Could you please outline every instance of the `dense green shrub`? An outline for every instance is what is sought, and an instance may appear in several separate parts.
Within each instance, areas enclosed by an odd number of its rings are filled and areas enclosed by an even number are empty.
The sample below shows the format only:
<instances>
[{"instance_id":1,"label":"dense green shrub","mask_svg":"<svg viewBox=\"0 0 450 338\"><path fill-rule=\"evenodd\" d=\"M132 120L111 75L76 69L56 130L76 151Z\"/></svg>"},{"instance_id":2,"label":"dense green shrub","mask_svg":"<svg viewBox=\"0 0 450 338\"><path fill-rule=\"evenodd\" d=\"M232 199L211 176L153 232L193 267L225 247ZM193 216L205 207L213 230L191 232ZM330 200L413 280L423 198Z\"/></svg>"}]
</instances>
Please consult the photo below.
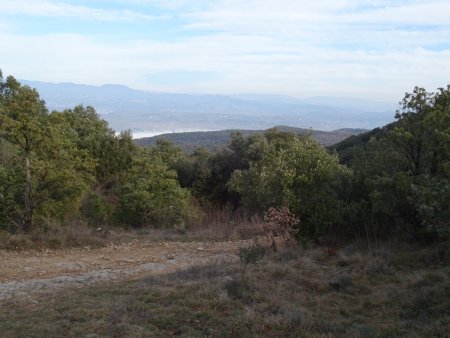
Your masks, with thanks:
<instances>
[{"instance_id":1,"label":"dense green shrub","mask_svg":"<svg viewBox=\"0 0 450 338\"><path fill-rule=\"evenodd\" d=\"M260 160L255 162L250 162L249 169L235 171L230 181L230 187L242 195L242 202L245 207L256 212L285 205L302 221L302 230L309 236L317 237L327 232L330 228L339 219L339 201L334 185L350 173L344 166L340 165L337 156L329 153L319 144L310 137L303 137L292 134L271 131L265 135L267 144Z\"/></svg>"},{"instance_id":2,"label":"dense green shrub","mask_svg":"<svg viewBox=\"0 0 450 338\"><path fill-rule=\"evenodd\" d=\"M450 179L450 85L431 94L422 88L415 88L413 92L406 94L396 115L396 121L385 127L343 142L335 147L340 153L341 159L349 165L354 174L353 185L347 205L356 205L363 206L352 225L358 233L357 222L371 228L376 236L384 237L396 234L413 239L427 240L448 238L450 228L448 207L450 199L449 183Z\"/></svg>"},{"instance_id":3,"label":"dense green shrub","mask_svg":"<svg viewBox=\"0 0 450 338\"><path fill-rule=\"evenodd\" d=\"M137 227L144 227L155 226L164 227L185 226L197 217L196 211L191 204L191 197L189 191L180 187L177 178L176 172L169 169L159 157L155 156L150 157L142 155L133 160L131 168L122 175L120 182L116 189L117 194L119 201L119 205L116 211L116 217L122 224L126 224Z\"/></svg>"}]
</instances>

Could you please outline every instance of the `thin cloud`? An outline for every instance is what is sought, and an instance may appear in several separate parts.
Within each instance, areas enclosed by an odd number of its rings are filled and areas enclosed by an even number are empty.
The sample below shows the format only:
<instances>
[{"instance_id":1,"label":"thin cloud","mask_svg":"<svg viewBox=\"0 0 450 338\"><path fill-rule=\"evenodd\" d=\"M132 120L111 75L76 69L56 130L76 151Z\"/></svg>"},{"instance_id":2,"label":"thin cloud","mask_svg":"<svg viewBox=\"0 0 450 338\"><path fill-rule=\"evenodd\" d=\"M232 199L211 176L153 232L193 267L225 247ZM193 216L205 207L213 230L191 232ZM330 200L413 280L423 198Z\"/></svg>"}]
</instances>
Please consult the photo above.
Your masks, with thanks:
<instances>
[{"instance_id":1,"label":"thin cloud","mask_svg":"<svg viewBox=\"0 0 450 338\"><path fill-rule=\"evenodd\" d=\"M408 26L438 26L449 27L448 13L450 13L450 3L437 1L417 3L405 2L389 5L367 6L373 2L361 1L317 1L305 3L282 0L275 1L263 0L232 1L225 1L204 11L187 13L185 17L189 20L187 27L198 29L216 29L230 32L239 30L281 33L285 31L293 33L285 28L295 25L299 33L312 27L342 25L338 28L351 28L355 25L363 24L366 28L374 31L383 30L389 25L397 27Z\"/></svg>"},{"instance_id":2,"label":"thin cloud","mask_svg":"<svg viewBox=\"0 0 450 338\"><path fill-rule=\"evenodd\" d=\"M127 10L108 10L83 6L74 5L62 2L56 2L41 0L15 0L15 1L0 2L0 11L3 16L14 15L18 15L40 17L69 18L77 18L83 20L116 21L124 21L151 20L160 19L161 17L146 14Z\"/></svg>"},{"instance_id":3,"label":"thin cloud","mask_svg":"<svg viewBox=\"0 0 450 338\"><path fill-rule=\"evenodd\" d=\"M277 41L264 38L246 39L240 36L221 36L196 38L174 43L164 43L153 41L131 41L125 45L109 44L81 36L65 35L56 35L30 38L13 36L7 38L0 35L0 42L12 47L3 55L8 59L15 57L15 61L9 64L8 71L21 78L38 79L63 83L69 79L74 82L99 84L120 82L130 86L152 90L222 93L252 92L288 94L296 96L357 94L361 96L381 99L402 97L404 91L410 90L415 84L433 88L443 85L448 80L450 51L436 52L419 49L409 52L376 52L330 51L318 48L285 47ZM147 81L149 74L165 71L214 72L221 75L219 81L202 81L198 85L179 83L158 85ZM31 48L34 52L32 61L28 59L27 52ZM55 45L59 46L57 50L47 53ZM90 53L78 53L81 49ZM268 53L278 49L278 53ZM41 65L50 65L47 69Z\"/></svg>"},{"instance_id":4,"label":"thin cloud","mask_svg":"<svg viewBox=\"0 0 450 338\"><path fill-rule=\"evenodd\" d=\"M70 81L89 84L120 83L141 89L176 92L233 93L253 92L299 96L336 95L396 100L416 85L433 89L447 84L450 77L450 23L443 19L450 10L448 1L366 0L329 0L303 1L281 0L219 0L215 1L187 0L111 0L114 4L130 8L130 20L155 11L176 19L168 19L161 30L163 34L172 34L170 39L159 38L150 31L161 29L155 25L140 25L145 34L133 35L130 24L118 16L126 17L124 10L94 9L45 0L38 1L55 5L55 9L33 9L36 2L20 0L31 7L20 9L21 13L29 11L30 15L54 16L63 15L74 17L88 11L91 18L101 17L119 21L118 28L124 27L128 33L118 39L100 34L84 35L77 31L72 34L36 34L32 36L0 30L0 45L4 46L1 57L1 65L4 71L24 79L60 82ZM154 74L159 74L160 81L148 81ZM199 77L196 82L194 74L215 74ZM62 5L70 6L71 10L65 11ZM1 3L0 11L6 7ZM176 74L181 74L178 82Z\"/></svg>"},{"instance_id":5,"label":"thin cloud","mask_svg":"<svg viewBox=\"0 0 450 338\"><path fill-rule=\"evenodd\" d=\"M450 21L447 16L450 11L450 3L442 1L421 2L415 1L355 1L347 0L327 1L321 0L309 2L284 0L273 1L269 0L248 0L244 2L234 0L218 1L206 10L183 14L186 19L185 29L195 31L214 32L248 35L262 35L289 42L310 46L319 46L342 49L342 48L370 50L401 49L405 50L418 47L443 48L450 48Z\"/></svg>"}]
</instances>

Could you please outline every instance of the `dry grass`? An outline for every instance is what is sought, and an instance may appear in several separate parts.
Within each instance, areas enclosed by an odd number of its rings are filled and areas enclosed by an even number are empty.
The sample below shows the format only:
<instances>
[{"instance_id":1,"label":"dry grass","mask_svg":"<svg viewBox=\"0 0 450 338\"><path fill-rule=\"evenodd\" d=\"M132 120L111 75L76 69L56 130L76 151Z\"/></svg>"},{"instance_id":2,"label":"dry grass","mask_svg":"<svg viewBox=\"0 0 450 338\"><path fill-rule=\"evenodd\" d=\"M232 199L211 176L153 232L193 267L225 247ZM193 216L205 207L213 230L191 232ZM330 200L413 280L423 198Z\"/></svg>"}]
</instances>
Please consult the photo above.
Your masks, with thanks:
<instances>
[{"instance_id":1,"label":"dry grass","mask_svg":"<svg viewBox=\"0 0 450 338\"><path fill-rule=\"evenodd\" d=\"M152 228L130 229L125 229L117 227L107 227L108 232L107 236L103 236L93 228L82 222L76 222L66 226L54 225L45 230L40 229L30 233L24 233L20 232L13 234L0 230L0 250L13 250L42 249L47 248L52 249L76 247L102 247L113 243L117 245L135 240L150 241L205 241L247 239L255 235L254 231L247 233L241 229L254 226L243 216L224 207L224 209L212 209L205 213L205 216L201 223L192 226L187 229L183 228L168 229L164 228L156 229Z\"/></svg>"},{"instance_id":2,"label":"dry grass","mask_svg":"<svg viewBox=\"0 0 450 338\"><path fill-rule=\"evenodd\" d=\"M254 215L251 221L248 216L224 207L226 208L213 208L206 210L200 223L190 225L187 229L183 227L170 229L166 228L152 228L126 229L118 227L106 227L109 235L103 236L96 232L96 228L90 227L80 221L65 225L56 224L48 226L46 230L40 229L30 233L20 233L13 234L0 230L0 250L54 249L76 247L103 247L112 243L117 245L129 242L133 240L152 241L211 241L234 240L257 238L263 244L271 245L273 242L269 223L262 218ZM279 236L274 239L276 246L282 247L284 240Z\"/></svg>"},{"instance_id":3,"label":"dry grass","mask_svg":"<svg viewBox=\"0 0 450 338\"><path fill-rule=\"evenodd\" d=\"M46 248L55 249L81 246L100 247L105 245L109 242L123 238L123 234L111 233L106 239L93 233L93 229L81 224L77 224L69 227L55 227L46 231L41 230L37 230L30 233L24 233L20 232L13 234L6 232L0 232L0 249L7 250L39 249Z\"/></svg>"},{"instance_id":4,"label":"dry grass","mask_svg":"<svg viewBox=\"0 0 450 338\"><path fill-rule=\"evenodd\" d=\"M242 231L242 229L253 228L248 216L235 211L228 207L218 208L213 207L206 210L201 222L200 223L189 227L188 232L193 233L200 234L206 238L216 238L218 237L232 239L246 239L250 238L255 234Z\"/></svg>"},{"instance_id":5,"label":"dry grass","mask_svg":"<svg viewBox=\"0 0 450 338\"><path fill-rule=\"evenodd\" d=\"M238 264L219 262L206 266L196 266L165 276L146 278L138 281L78 290L73 289L49 299L40 299L34 304L9 303L0 308L0 331L3 337L80 337L163 337L172 336L195 337L447 337L450 330L450 276L448 251L443 247L436 254L435 249L387 244L383 247L369 252L354 246L341 249L333 255L323 248L302 249L297 247L280 249L277 253L268 252L264 259L256 265L249 266L245 275L241 274L242 267Z\"/></svg>"}]
</instances>

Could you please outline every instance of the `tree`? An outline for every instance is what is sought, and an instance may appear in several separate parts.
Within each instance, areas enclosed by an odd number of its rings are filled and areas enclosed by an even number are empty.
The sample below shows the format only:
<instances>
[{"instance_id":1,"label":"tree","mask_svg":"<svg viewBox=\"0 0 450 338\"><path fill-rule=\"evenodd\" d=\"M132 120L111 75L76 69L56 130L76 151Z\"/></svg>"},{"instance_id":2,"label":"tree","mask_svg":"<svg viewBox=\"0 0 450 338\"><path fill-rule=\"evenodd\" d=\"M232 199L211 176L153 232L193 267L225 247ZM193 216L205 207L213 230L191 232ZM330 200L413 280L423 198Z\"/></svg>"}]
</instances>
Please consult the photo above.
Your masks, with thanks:
<instances>
[{"instance_id":1,"label":"tree","mask_svg":"<svg viewBox=\"0 0 450 338\"><path fill-rule=\"evenodd\" d=\"M268 150L262 153L261 160L251 161L248 169L235 171L230 181L230 188L240 193L243 205L253 211L262 211L272 207L281 207L286 205L302 221L302 229L307 235L317 238L329 229L339 215L337 195L333 188L334 181L350 173L339 163L337 155L331 155L318 143L309 136L297 136L293 134L272 130L265 134Z\"/></svg>"},{"instance_id":2,"label":"tree","mask_svg":"<svg viewBox=\"0 0 450 338\"><path fill-rule=\"evenodd\" d=\"M123 224L128 224L135 227L144 227L155 226L170 227L186 225L191 219L195 218L195 210L190 203L190 196L189 191L180 187L177 179L177 175L175 171L169 169L159 157L155 156L150 156L143 150L134 156L132 165L130 169L123 173L120 183L116 189L119 202L119 208L115 211L119 221Z\"/></svg>"},{"instance_id":3,"label":"tree","mask_svg":"<svg viewBox=\"0 0 450 338\"><path fill-rule=\"evenodd\" d=\"M68 216L75 216L78 212L84 197L95 181L95 169L96 161L83 149L77 148L77 134L61 113L53 112L47 116L48 132L47 141L34 151L34 175L32 195L35 208L36 221L43 223L50 219L54 219L64 222Z\"/></svg>"},{"instance_id":4,"label":"tree","mask_svg":"<svg viewBox=\"0 0 450 338\"><path fill-rule=\"evenodd\" d=\"M25 182L23 190L24 214L23 231L30 231L33 223L33 205L31 196L32 190L32 152L39 147L46 141L47 129L45 117L46 118L48 113L43 100L41 100L37 91L27 86L23 86L10 75L5 82L0 70L0 126L1 136L13 144L18 146L23 155L23 159L25 176Z\"/></svg>"},{"instance_id":5,"label":"tree","mask_svg":"<svg viewBox=\"0 0 450 338\"><path fill-rule=\"evenodd\" d=\"M423 88L415 87L412 93L406 93L401 103L401 109L396 113L397 124L388 137L405 165L395 176L404 175L406 201L409 206L410 213L414 216L411 221L414 226L413 230L416 236L424 237L424 233L441 236L449 233L448 229L450 225L448 219L448 203L450 199L448 186L450 182L450 85L446 89L441 88L435 93L428 92Z\"/></svg>"},{"instance_id":6,"label":"tree","mask_svg":"<svg viewBox=\"0 0 450 338\"><path fill-rule=\"evenodd\" d=\"M449 212L448 204L450 200L450 130L450 85L431 93L422 88L415 87L412 93L406 93L396 114L396 121L384 127L347 141L347 145L341 144L339 150L354 173L352 182L351 203L365 207L356 220L364 219L378 235L387 236L396 232L401 235L417 239L448 238L450 233Z\"/></svg>"},{"instance_id":7,"label":"tree","mask_svg":"<svg viewBox=\"0 0 450 338\"><path fill-rule=\"evenodd\" d=\"M116 179L120 172L126 170L130 167L131 159L136 147L133 143L130 132L123 132L118 135L110 128L105 120L101 119L93 107L90 106L86 107L80 105L72 109L65 110L62 114L64 118L70 126L76 133L76 138L75 142L78 149L85 152L96 162L95 169L95 176L100 184L107 184L110 179Z\"/></svg>"},{"instance_id":8,"label":"tree","mask_svg":"<svg viewBox=\"0 0 450 338\"><path fill-rule=\"evenodd\" d=\"M5 219L14 224L18 224L22 230L29 232L37 225L43 225L47 220L56 218L62 221L69 215L75 215L78 211L83 197L94 181L95 160L90 155L80 144L77 130L72 125L66 115L58 112L48 113L44 101L40 99L38 92L30 87L21 85L11 76L4 81L0 75L0 136L18 156L22 158L22 169L18 170L9 164L4 166L2 175L5 182L14 180L14 190L9 183L8 193L4 194L3 202L9 211ZM18 217L18 208L13 208L13 201L18 199L11 191L15 191L19 184L23 184L22 211L22 217ZM10 169L14 169L17 173L13 176Z\"/></svg>"},{"instance_id":9,"label":"tree","mask_svg":"<svg viewBox=\"0 0 450 338\"><path fill-rule=\"evenodd\" d=\"M22 213L21 212L21 204L23 204L23 185L24 179L23 162L22 158L18 155L17 147L5 140L0 138L0 229L5 229L11 231L17 230L20 226L18 222Z\"/></svg>"}]
</instances>

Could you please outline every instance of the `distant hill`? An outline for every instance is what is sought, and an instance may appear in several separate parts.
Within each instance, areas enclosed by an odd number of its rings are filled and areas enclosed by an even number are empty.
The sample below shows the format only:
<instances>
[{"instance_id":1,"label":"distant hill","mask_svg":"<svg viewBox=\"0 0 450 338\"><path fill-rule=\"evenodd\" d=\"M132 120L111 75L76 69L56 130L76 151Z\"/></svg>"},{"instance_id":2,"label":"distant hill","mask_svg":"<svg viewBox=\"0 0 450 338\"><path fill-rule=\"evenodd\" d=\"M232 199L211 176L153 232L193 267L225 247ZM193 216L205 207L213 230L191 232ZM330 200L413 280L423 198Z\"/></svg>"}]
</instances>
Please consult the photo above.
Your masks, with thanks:
<instances>
[{"instance_id":1,"label":"distant hill","mask_svg":"<svg viewBox=\"0 0 450 338\"><path fill-rule=\"evenodd\" d=\"M203 147L209 149L226 145L229 142L231 133L237 131L246 136L259 133L264 133L266 130L243 130L228 130L217 131L195 132L171 133L137 139L135 139L135 143L144 147L150 147L156 145L157 139L165 139L179 146L189 152L199 147ZM323 131L308 129L283 126L276 126L275 128L283 131L287 131L299 134L305 134L310 133L317 140L325 146L329 146L337 143L351 136L366 132L366 129L357 129L345 128L332 131Z\"/></svg>"},{"instance_id":2,"label":"distant hill","mask_svg":"<svg viewBox=\"0 0 450 338\"><path fill-rule=\"evenodd\" d=\"M311 128L319 130L334 130L345 127L371 129L385 124L392 120L396 107L395 103L374 101L348 97L326 97L300 98L278 95L260 95L256 94L238 95L215 95L168 93L160 93L138 90L121 85L110 85L96 86L67 83L52 83L22 80L21 82L37 89L50 110L63 110L80 104L93 106L115 131L130 129L135 135L150 136L166 132L236 129L261 130L277 125L285 125L302 128Z\"/></svg>"}]
</instances>

